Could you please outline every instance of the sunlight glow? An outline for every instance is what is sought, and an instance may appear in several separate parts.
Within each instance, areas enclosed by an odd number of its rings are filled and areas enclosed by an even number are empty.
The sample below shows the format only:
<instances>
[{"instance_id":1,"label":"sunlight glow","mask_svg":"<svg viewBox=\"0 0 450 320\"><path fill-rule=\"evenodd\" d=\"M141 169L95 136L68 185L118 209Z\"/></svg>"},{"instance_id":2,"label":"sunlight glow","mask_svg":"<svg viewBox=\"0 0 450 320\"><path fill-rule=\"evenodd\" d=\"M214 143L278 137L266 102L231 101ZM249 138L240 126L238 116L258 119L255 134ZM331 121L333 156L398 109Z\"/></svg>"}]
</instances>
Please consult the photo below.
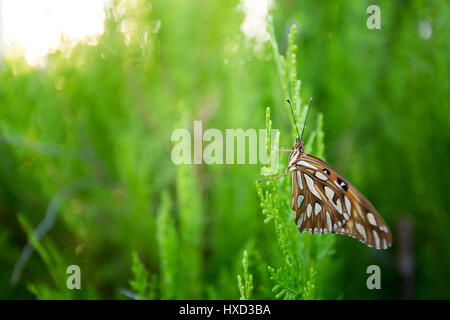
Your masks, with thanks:
<instances>
[{"instance_id":1,"label":"sunlight glow","mask_svg":"<svg viewBox=\"0 0 450 320\"><path fill-rule=\"evenodd\" d=\"M31 65L44 65L46 55L53 50L58 49L62 38L69 40L72 46L78 41L87 40L91 43L95 43L95 37L103 33L104 7L107 0L3 0L1 11L2 16L0 29L3 33L5 51L13 50L19 48L23 50L27 62Z\"/></svg>"},{"instance_id":2,"label":"sunlight glow","mask_svg":"<svg viewBox=\"0 0 450 320\"><path fill-rule=\"evenodd\" d=\"M266 20L270 9L272 5L272 0L241 0L239 7L245 14L245 18L241 26L241 30L247 37L252 38L257 38L255 39L262 42L270 39L269 35L267 31L267 24Z\"/></svg>"}]
</instances>

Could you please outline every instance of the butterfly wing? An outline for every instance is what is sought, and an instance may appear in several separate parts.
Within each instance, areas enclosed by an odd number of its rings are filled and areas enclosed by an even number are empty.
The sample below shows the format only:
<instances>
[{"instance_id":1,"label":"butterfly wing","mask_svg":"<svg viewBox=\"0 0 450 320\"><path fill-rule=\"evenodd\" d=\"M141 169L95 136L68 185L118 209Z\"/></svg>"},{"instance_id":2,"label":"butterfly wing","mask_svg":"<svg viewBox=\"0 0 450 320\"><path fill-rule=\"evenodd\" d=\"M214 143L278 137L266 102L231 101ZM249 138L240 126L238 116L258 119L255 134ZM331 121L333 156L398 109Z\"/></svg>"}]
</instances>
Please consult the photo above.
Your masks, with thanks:
<instances>
[{"instance_id":1,"label":"butterfly wing","mask_svg":"<svg viewBox=\"0 0 450 320\"><path fill-rule=\"evenodd\" d=\"M386 223L370 202L349 182L335 169L322 160L311 155L302 154L297 162L297 169L293 175L293 201L292 206L297 224L300 232L308 231L312 233L319 232L323 233L330 232L347 235L357 239L369 246L379 249L386 249L392 245L392 236Z\"/></svg>"},{"instance_id":2,"label":"butterfly wing","mask_svg":"<svg viewBox=\"0 0 450 320\"><path fill-rule=\"evenodd\" d=\"M343 195L336 192L332 191L335 186L328 186L325 181L314 178L316 169L300 166L293 174L292 181L293 185L292 208L294 212L295 220L300 232L306 232L315 233L319 232L322 234L329 232L335 233L339 227L342 227L350 219L350 215L343 205L345 202ZM336 196L328 199L331 193Z\"/></svg>"}]
</instances>

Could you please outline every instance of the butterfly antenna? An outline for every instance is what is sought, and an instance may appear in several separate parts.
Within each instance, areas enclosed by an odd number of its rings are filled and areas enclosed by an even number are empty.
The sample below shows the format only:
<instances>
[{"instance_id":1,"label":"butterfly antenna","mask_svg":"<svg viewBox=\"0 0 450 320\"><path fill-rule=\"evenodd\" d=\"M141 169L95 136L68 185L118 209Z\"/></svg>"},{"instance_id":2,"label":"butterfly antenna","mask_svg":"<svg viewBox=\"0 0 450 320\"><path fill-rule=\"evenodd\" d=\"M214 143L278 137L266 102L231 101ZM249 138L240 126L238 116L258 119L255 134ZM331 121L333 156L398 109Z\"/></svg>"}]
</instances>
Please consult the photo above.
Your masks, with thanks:
<instances>
[{"instance_id":1,"label":"butterfly antenna","mask_svg":"<svg viewBox=\"0 0 450 320\"><path fill-rule=\"evenodd\" d=\"M302 136L301 134L300 140L302 141L303 134L306 126L306 122L309 114L311 103L313 99L313 97L311 97L309 103L306 117L305 118L302 131Z\"/></svg>"},{"instance_id":2,"label":"butterfly antenna","mask_svg":"<svg viewBox=\"0 0 450 320\"><path fill-rule=\"evenodd\" d=\"M296 119L295 118L292 104L289 98L288 98L285 100L289 103L293 119L295 128L296 128L297 133L298 137L300 137L298 129L296 122Z\"/></svg>"}]
</instances>

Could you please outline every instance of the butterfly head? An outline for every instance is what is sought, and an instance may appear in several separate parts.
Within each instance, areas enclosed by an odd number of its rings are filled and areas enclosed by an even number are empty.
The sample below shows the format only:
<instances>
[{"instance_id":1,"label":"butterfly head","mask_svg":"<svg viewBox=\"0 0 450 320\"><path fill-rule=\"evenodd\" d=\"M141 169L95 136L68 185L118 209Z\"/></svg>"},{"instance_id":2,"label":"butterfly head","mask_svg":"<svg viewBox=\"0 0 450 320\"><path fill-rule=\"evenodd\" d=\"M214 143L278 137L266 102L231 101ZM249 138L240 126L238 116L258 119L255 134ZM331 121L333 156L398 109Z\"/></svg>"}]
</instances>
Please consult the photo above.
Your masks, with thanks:
<instances>
[{"instance_id":1,"label":"butterfly head","mask_svg":"<svg viewBox=\"0 0 450 320\"><path fill-rule=\"evenodd\" d=\"M304 148L304 144L302 140L299 139L301 138L296 138L295 145L293 147L294 150L298 150L300 154L301 154L305 153Z\"/></svg>"},{"instance_id":2,"label":"butterfly head","mask_svg":"<svg viewBox=\"0 0 450 320\"><path fill-rule=\"evenodd\" d=\"M304 145L303 141L300 140L300 138L296 138L296 140L295 144L292 149L292 151L289 156L289 165L288 167L290 171L295 171L296 169L297 163L300 159L301 155L305 153L304 149Z\"/></svg>"}]
</instances>

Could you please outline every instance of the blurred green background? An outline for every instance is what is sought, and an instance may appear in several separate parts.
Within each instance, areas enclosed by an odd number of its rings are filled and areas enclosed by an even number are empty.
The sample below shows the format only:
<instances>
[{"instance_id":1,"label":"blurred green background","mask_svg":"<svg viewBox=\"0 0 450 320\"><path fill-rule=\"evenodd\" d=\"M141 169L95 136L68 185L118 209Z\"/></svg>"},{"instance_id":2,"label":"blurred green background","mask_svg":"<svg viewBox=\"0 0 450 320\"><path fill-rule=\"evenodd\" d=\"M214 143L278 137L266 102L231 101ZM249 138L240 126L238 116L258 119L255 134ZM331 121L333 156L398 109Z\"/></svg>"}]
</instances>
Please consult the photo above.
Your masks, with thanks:
<instances>
[{"instance_id":1,"label":"blurred green background","mask_svg":"<svg viewBox=\"0 0 450 320\"><path fill-rule=\"evenodd\" d=\"M246 15L239 1L137 1L115 2L107 11L104 32L96 45L82 44L50 54L46 67L31 67L19 56L6 59L0 67L0 299L130 299L239 299L238 274L248 292L242 296L257 299L293 298L348 299L450 298L449 185L449 65L449 4L445 1L281 1L272 4L273 27L281 55L286 53L290 25L297 25L297 75L301 82L301 99L315 98L305 136L311 135L320 111L323 115L325 157L375 205L393 231L393 247L385 251L373 250L346 236L294 235L299 246L298 257L300 273L290 271L276 279L270 271L287 264L275 222L264 223L255 183L260 178L260 165L174 165L171 160L171 132L177 128L192 129L194 119L203 121L203 129L265 128L266 106L271 106L272 127L281 130L281 148L293 146L291 119L270 41L248 37L240 30ZM66 289L66 267L73 264L81 266L81 290ZM381 30L368 30L366 8L373 3L381 7ZM374 264L381 267L381 290L367 290L367 267ZM290 182L284 177L277 192L284 204L290 201ZM28 240L37 248L25 263L16 264ZM286 219L286 231L293 225L289 204L278 213ZM32 235L47 213L50 218ZM281 282L282 289L290 295L276 296ZM283 154L281 170L285 168L287 156ZM326 259L319 256L326 245Z\"/></svg>"}]
</instances>

